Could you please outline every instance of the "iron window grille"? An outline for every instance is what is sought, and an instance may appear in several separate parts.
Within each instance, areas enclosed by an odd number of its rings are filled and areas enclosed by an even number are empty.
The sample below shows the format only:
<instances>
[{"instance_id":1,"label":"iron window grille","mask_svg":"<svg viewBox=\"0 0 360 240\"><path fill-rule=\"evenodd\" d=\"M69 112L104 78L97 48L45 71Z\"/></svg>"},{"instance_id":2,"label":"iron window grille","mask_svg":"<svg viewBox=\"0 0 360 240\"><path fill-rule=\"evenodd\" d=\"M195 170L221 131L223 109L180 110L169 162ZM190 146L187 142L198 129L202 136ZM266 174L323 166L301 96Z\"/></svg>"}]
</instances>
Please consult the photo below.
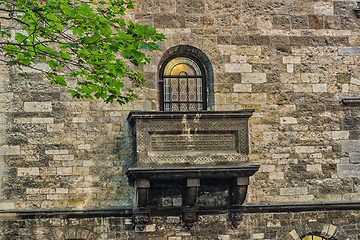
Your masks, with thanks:
<instances>
[{"instance_id":1,"label":"iron window grille","mask_svg":"<svg viewBox=\"0 0 360 240\"><path fill-rule=\"evenodd\" d=\"M161 72L162 73L160 83L161 110L166 111L194 111L205 110L207 109L206 86L206 77L204 73L205 72L201 64L197 60L187 57L181 56L170 59L165 65L165 66Z\"/></svg>"}]
</instances>

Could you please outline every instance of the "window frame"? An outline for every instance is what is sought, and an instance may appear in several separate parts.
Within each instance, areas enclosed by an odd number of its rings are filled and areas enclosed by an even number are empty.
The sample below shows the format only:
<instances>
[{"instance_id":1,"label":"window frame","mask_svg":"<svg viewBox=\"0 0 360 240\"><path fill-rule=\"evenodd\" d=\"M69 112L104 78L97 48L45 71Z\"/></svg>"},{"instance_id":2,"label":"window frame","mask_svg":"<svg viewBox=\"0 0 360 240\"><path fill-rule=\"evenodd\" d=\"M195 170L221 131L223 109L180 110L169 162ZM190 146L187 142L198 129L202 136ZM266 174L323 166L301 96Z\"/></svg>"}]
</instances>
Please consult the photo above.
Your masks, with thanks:
<instances>
[{"instance_id":1,"label":"window frame","mask_svg":"<svg viewBox=\"0 0 360 240\"><path fill-rule=\"evenodd\" d=\"M168 75L164 75L165 68L170 61L179 57L183 57L188 58L195 62L198 66L200 68L202 81L202 105L203 105L201 110L195 110L198 111L203 111L207 110L208 104L208 97L207 93L208 91L207 72L204 65L199 58L186 52L175 52L169 56L163 61L159 71L159 97L160 111L165 111L164 90L164 80L165 76L170 76ZM184 111L188 111L190 110L186 110ZM168 111L171 112L173 111Z\"/></svg>"}]
</instances>

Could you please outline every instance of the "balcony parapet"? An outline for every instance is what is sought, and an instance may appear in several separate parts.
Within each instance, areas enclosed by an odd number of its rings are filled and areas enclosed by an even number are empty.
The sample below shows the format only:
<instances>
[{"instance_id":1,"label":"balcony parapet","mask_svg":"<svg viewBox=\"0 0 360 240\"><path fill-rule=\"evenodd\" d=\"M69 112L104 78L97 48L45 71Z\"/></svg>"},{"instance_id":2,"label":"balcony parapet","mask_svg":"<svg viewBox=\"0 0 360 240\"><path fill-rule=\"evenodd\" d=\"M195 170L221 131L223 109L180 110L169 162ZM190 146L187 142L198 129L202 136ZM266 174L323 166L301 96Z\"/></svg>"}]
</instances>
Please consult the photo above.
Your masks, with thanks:
<instances>
[{"instance_id":1,"label":"balcony parapet","mask_svg":"<svg viewBox=\"0 0 360 240\"><path fill-rule=\"evenodd\" d=\"M240 209L245 200L250 177L259 169L259 165L250 165L248 156L249 152L248 120L255 110L230 111L168 112L155 112L133 111L128 115L128 121L132 128L134 156L134 162L127 172L128 177L135 187L135 199L134 218L138 231L142 231L150 219L150 215L157 214L150 209L167 209L160 204L165 195L167 199L180 199L181 216L185 226L190 227L197 219L197 214L200 208L221 209L228 209L230 219L236 226L241 219ZM214 198L222 198L212 202L222 202L219 204L208 204L208 196L202 196L205 192Z\"/></svg>"}]
</instances>

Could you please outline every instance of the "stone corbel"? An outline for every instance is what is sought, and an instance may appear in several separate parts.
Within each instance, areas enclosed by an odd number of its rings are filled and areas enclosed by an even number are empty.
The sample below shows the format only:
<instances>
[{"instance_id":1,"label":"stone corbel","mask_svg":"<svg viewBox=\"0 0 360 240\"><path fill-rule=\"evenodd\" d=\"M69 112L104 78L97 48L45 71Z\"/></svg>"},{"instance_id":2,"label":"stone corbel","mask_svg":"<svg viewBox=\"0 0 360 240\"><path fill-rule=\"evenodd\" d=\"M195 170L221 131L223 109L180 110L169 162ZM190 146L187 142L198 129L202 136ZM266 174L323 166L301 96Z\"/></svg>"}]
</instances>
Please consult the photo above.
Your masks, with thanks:
<instances>
[{"instance_id":1,"label":"stone corbel","mask_svg":"<svg viewBox=\"0 0 360 240\"><path fill-rule=\"evenodd\" d=\"M242 206L246 198L247 191L249 183L249 177L239 177L235 179L234 180L231 188L230 195L230 203L231 205L229 214L229 218L235 228L239 225L243 217L243 211L240 211L244 208Z\"/></svg>"},{"instance_id":2,"label":"stone corbel","mask_svg":"<svg viewBox=\"0 0 360 240\"><path fill-rule=\"evenodd\" d=\"M137 179L135 183L136 199L136 208L134 212L134 220L138 231L143 231L145 227L148 223L150 220L150 211L148 205L148 197L150 185L150 181L147 179Z\"/></svg>"},{"instance_id":3,"label":"stone corbel","mask_svg":"<svg viewBox=\"0 0 360 240\"><path fill-rule=\"evenodd\" d=\"M231 205L235 207L241 206L244 202L246 197L248 185L249 185L249 177L239 177L234 180L233 185L231 189L231 195L230 199L231 201Z\"/></svg>"},{"instance_id":4,"label":"stone corbel","mask_svg":"<svg viewBox=\"0 0 360 240\"><path fill-rule=\"evenodd\" d=\"M150 210L154 206L149 206L149 201L148 197L150 189L150 183L155 180L163 182L165 187L171 178L183 181L184 185L182 191L182 205L180 210L182 219L186 227L191 228L194 222L196 222L200 211L205 209L197 204L201 179L227 179L230 181L228 201L227 206L222 206L220 209L216 206L211 207L212 210L222 210L226 207L229 212L229 216L234 226L238 225L242 219L244 207L242 205L245 201L250 177L259 169L259 165L249 165L247 166L233 166L199 167L155 168L130 168L127 173L130 180L135 184L136 202L134 212L136 228L139 232L143 230L150 220ZM151 214L157 214L156 212L152 212Z\"/></svg>"},{"instance_id":5,"label":"stone corbel","mask_svg":"<svg viewBox=\"0 0 360 240\"><path fill-rule=\"evenodd\" d=\"M197 221L197 214L198 208L196 205L198 194L198 190L200 186L200 179L198 178L189 178L187 179L186 180L186 185L183 198L182 217L183 220L187 228L191 228L193 224L193 223Z\"/></svg>"}]
</instances>

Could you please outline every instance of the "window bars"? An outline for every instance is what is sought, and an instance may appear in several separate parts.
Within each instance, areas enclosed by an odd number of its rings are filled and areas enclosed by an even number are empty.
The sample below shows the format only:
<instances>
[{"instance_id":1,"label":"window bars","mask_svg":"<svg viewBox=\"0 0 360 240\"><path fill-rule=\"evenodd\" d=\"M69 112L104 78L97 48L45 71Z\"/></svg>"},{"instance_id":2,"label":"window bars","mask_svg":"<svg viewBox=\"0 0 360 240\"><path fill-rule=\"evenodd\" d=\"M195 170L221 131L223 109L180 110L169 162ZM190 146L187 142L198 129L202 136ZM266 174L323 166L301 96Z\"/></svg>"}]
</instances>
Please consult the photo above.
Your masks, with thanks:
<instances>
[{"instance_id":1,"label":"window bars","mask_svg":"<svg viewBox=\"0 0 360 240\"><path fill-rule=\"evenodd\" d=\"M163 111L197 111L206 109L206 92L205 77L197 63L192 59L185 57L175 57L166 64L163 74L162 86L160 90L162 91Z\"/></svg>"}]
</instances>

